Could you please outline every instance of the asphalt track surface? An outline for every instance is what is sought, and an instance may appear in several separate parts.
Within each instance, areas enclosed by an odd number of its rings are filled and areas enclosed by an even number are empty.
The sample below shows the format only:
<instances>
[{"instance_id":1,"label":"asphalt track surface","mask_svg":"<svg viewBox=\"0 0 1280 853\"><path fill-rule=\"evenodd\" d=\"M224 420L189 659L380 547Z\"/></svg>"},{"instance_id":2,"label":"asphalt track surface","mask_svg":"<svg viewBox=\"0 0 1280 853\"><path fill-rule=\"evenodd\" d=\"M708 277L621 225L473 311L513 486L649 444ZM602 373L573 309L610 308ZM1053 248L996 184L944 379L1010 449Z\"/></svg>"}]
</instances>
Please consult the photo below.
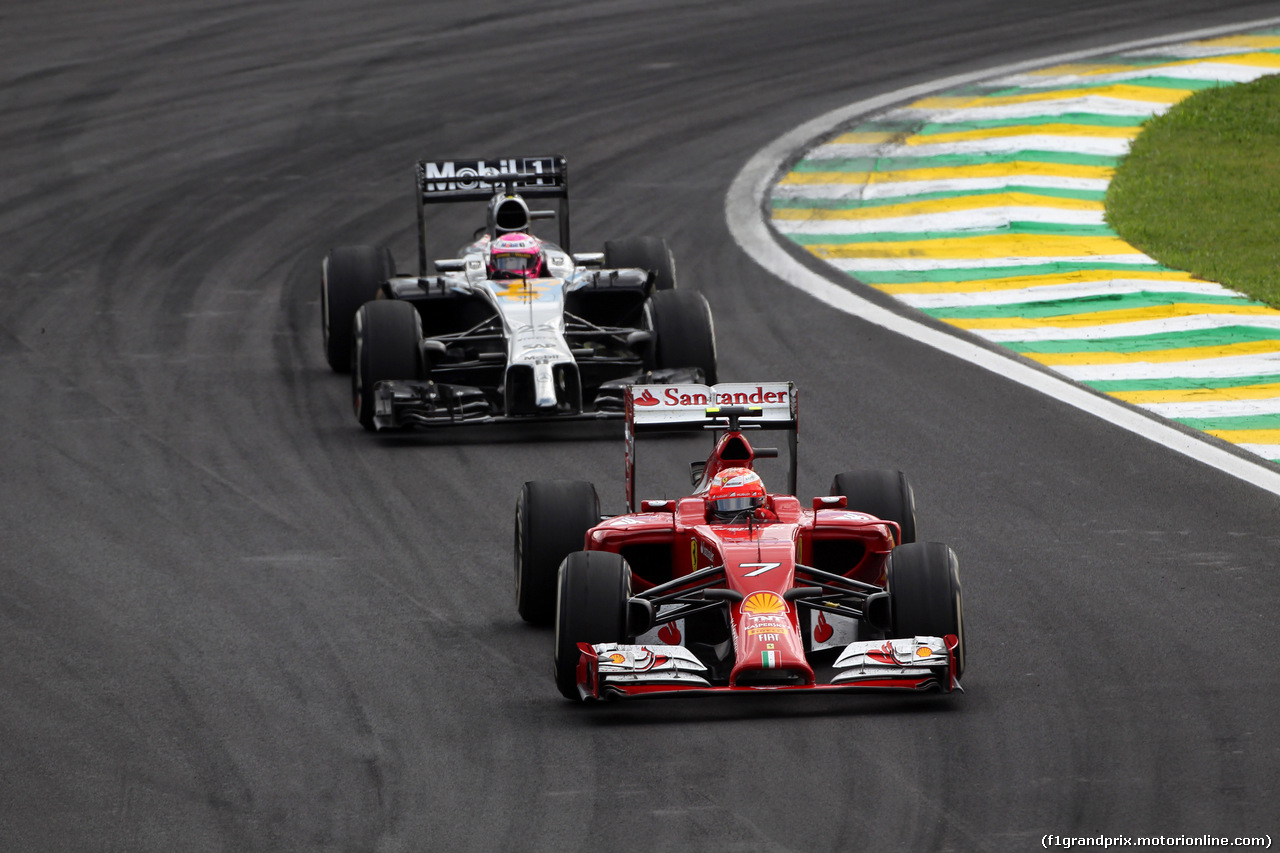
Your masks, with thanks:
<instances>
[{"instance_id":1,"label":"asphalt track surface","mask_svg":"<svg viewBox=\"0 0 1280 853\"><path fill-rule=\"evenodd\" d=\"M1275 835L1280 761L1274 619L1280 607L1276 497L941 352L822 307L753 264L727 234L723 197L744 161L790 129L844 104L939 77L1053 53L1275 15L1275 3L1082 0L816 3L500 2L91 3L50 0L0 10L0 288L0 849L92 851L743 850L1028 850L1057 835ZM319 345L318 262L330 244L388 241L405 267L414 256L411 164L417 157L553 153L570 157L576 248L635 233L667 234L677 254L681 286L701 288L716 312L723 379L794 379L802 391L801 496L824 492L833 472L854 467L902 467L916 486L922 538L949 542L961 556L968 634L967 694L952 698L774 697L575 708L557 696L549 674L551 634L519 622L510 590L511 511L522 480L569 475L598 483L608 511L622 508L619 432L370 437L352 420L345 381L327 371ZM674 471L689 461L681 447L658 444L646 459Z\"/></svg>"}]
</instances>

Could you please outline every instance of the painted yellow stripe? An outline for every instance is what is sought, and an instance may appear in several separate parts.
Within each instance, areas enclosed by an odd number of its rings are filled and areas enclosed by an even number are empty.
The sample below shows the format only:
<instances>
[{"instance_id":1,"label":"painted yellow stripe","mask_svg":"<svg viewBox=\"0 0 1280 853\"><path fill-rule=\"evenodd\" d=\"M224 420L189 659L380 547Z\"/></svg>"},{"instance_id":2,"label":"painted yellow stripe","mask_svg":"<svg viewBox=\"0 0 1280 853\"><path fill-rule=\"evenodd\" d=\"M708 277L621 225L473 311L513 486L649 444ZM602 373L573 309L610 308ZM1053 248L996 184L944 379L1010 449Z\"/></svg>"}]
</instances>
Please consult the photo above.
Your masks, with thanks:
<instances>
[{"instance_id":1,"label":"painted yellow stripe","mask_svg":"<svg viewBox=\"0 0 1280 853\"><path fill-rule=\"evenodd\" d=\"M1259 399L1267 399L1280 397L1280 383L1273 383L1238 387L1170 389L1123 392L1112 392L1110 396L1135 405L1154 403L1213 402Z\"/></svg>"},{"instance_id":2,"label":"painted yellow stripe","mask_svg":"<svg viewBox=\"0 0 1280 853\"><path fill-rule=\"evenodd\" d=\"M979 140L1014 137L1030 135L1047 135L1077 138L1136 138L1141 129L1140 127L1106 127L1072 124L1046 124L1044 125L1024 125L972 130L950 133L909 136L904 143L908 145L920 145L943 144Z\"/></svg>"},{"instance_id":3,"label":"painted yellow stripe","mask_svg":"<svg viewBox=\"0 0 1280 853\"><path fill-rule=\"evenodd\" d=\"M1280 340L1264 340L1225 345L1181 348L1174 349L1134 352L1033 353L1024 353L1028 358L1049 366L1073 366L1142 363L1161 363L1203 360L1280 352Z\"/></svg>"},{"instance_id":4,"label":"painted yellow stripe","mask_svg":"<svg viewBox=\"0 0 1280 853\"><path fill-rule=\"evenodd\" d=\"M1101 97L1145 103L1162 104L1175 104L1193 93L1194 89L1157 88L1118 83L1108 86L1056 89L999 97L967 96L942 96L926 98L909 105L911 109L937 110L980 107L993 107L1088 97Z\"/></svg>"},{"instance_id":5,"label":"painted yellow stripe","mask_svg":"<svg viewBox=\"0 0 1280 853\"><path fill-rule=\"evenodd\" d=\"M981 292L997 292L1042 286L1104 282L1116 279L1136 280L1149 280L1155 283L1170 282L1188 283L1201 281L1184 272L1136 270L1132 272L1120 270L1091 270L1066 273L1052 273L1028 276L1018 276L992 279L949 282L917 282L873 285L877 290L894 295Z\"/></svg>"},{"instance_id":6,"label":"painted yellow stripe","mask_svg":"<svg viewBox=\"0 0 1280 853\"><path fill-rule=\"evenodd\" d=\"M1252 430L1227 430L1205 430L1209 434L1229 442L1239 444L1280 444L1280 430L1274 429Z\"/></svg>"},{"instance_id":7,"label":"painted yellow stripe","mask_svg":"<svg viewBox=\"0 0 1280 853\"><path fill-rule=\"evenodd\" d=\"M1252 54L1230 56L1207 61L1218 63L1251 67L1268 68L1280 68L1280 55L1269 53L1256 53Z\"/></svg>"},{"instance_id":8,"label":"painted yellow stripe","mask_svg":"<svg viewBox=\"0 0 1280 853\"><path fill-rule=\"evenodd\" d=\"M978 210L992 208L1008 208L1029 207L1081 211L1101 211L1106 207L1102 201L1036 195L1029 193L1014 192L985 195L962 196L888 205L836 210L824 209L785 209L773 211L772 219L777 220L816 221L828 220L835 221L890 219L913 216Z\"/></svg>"},{"instance_id":9,"label":"painted yellow stripe","mask_svg":"<svg viewBox=\"0 0 1280 853\"><path fill-rule=\"evenodd\" d=\"M851 132L842 134L823 144L881 144L891 142L904 136L904 132L867 132Z\"/></svg>"},{"instance_id":10,"label":"painted yellow stripe","mask_svg":"<svg viewBox=\"0 0 1280 853\"><path fill-rule=\"evenodd\" d=\"M1055 77L1073 75L1082 76L1093 76L1122 73L1139 70L1144 67L1157 69L1166 66L1162 65L1150 66L1143 66L1124 64L1096 64L1086 63L1074 64L1068 63L1028 72L1028 76L1034 76ZM1168 63L1172 65L1180 63Z\"/></svg>"},{"instance_id":11,"label":"painted yellow stripe","mask_svg":"<svg viewBox=\"0 0 1280 853\"><path fill-rule=\"evenodd\" d=\"M1077 328L1209 314L1258 315L1274 315L1275 311L1264 306L1236 306L1217 304L1175 303L1170 305L1154 306L1149 308L1102 311L1042 318L1011 317L1007 318L940 318L957 327L972 330L1027 329L1038 328Z\"/></svg>"},{"instance_id":12,"label":"painted yellow stripe","mask_svg":"<svg viewBox=\"0 0 1280 853\"><path fill-rule=\"evenodd\" d=\"M1117 237L1088 237L1053 235L1000 234L981 236L893 242L871 242L840 244L827 243L810 245L806 247L818 257L830 259L849 258L924 258L981 260L1014 257L1069 257L1091 255L1106 255L1141 254L1137 249Z\"/></svg>"},{"instance_id":13,"label":"painted yellow stripe","mask_svg":"<svg viewBox=\"0 0 1280 853\"><path fill-rule=\"evenodd\" d=\"M1280 47L1280 36L1272 35L1234 35L1196 42L1193 44L1216 47L1239 47L1249 49L1270 49ZM1201 61L1213 61L1212 58Z\"/></svg>"},{"instance_id":14,"label":"painted yellow stripe","mask_svg":"<svg viewBox=\"0 0 1280 853\"><path fill-rule=\"evenodd\" d=\"M785 185L848 184L853 185L873 183L880 184L901 182L950 180L970 178L1007 177L1025 176L1032 177L1054 177L1111 180L1115 168L1109 167L1021 161L1005 163L988 163L946 168L928 168L867 172L863 171L793 172L786 175L778 184Z\"/></svg>"}]
</instances>

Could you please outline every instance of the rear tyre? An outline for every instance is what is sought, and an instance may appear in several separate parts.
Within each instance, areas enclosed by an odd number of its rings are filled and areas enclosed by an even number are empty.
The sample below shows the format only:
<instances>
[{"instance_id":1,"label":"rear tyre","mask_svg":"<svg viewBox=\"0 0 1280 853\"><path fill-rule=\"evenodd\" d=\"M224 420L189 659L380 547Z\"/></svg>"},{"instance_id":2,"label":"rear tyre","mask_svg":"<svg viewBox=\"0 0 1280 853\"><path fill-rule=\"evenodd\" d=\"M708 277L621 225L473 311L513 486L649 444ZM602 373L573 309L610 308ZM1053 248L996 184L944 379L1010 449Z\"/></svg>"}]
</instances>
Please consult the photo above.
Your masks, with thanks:
<instances>
[{"instance_id":1,"label":"rear tyre","mask_svg":"<svg viewBox=\"0 0 1280 853\"><path fill-rule=\"evenodd\" d=\"M515 593L518 612L525 621L535 624L550 625L555 620L557 579L560 565L567 555L583 549L586 532L600 521L599 499L594 486L589 482L557 480L525 482L521 490L515 514L515 543L514 547Z\"/></svg>"},{"instance_id":2,"label":"rear tyre","mask_svg":"<svg viewBox=\"0 0 1280 853\"><path fill-rule=\"evenodd\" d=\"M321 300L323 337L326 359L334 372L345 373L351 368L352 326L356 311L366 302L374 299L379 287L395 274L394 260L389 249L383 246L349 246L333 248L322 262Z\"/></svg>"},{"instance_id":3,"label":"rear tyre","mask_svg":"<svg viewBox=\"0 0 1280 853\"><path fill-rule=\"evenodd\" d=\"M578 643L625 643L627 606L631 593L631 571L624 559L618 554L594 551L578 551L567 556L561 565L559 573L555 641L554 674L557 686L563 696L576 701L582 701L577 688Z\"/></svg>"},{"instance_id":4,"label":"rear tyre","mask_svg":"<svg viewBox=\"0 0 1280 853\"><path fill-rule=\"evenodd\" d=\"M676 278L674 257L665 240L661 238L649 236L638 236L612 241L606 241L604 245L604 265L605 269L638 268L653 272L654 278L653 290L657 291L674 289L676 285Z\"/></svg>"},{"instance_id":5,"label":"rear tyre","mask_svg":"<svg viewBox=\"0 0 1280 853\"><path fill-rule=\"evenodd\" d=\"M958 560L953 550L943 543L928 542L901 545L890 552L887 569L887 587L890 597L893 637L935 636L940 637L953 633L957 638L955 678L962 677L965 664L965 649L961 587L958 575Z\"/></svg>"},{"instance_id":6,"label":"rear tyre","mask_svg":"<svg viewBox=\"0 0 1280 853\"><path fill-rule=\"evenodd\" d=\"M710 307L703 295L693 291L668 290L654 293L648 302L649 321L654 338L654 364L657 369L678 368L696 368L702 370L705 384L714 385L717 380L717 357L714 327Z\"/></svg>"},{"instance_id":7,"label":"rear tyre","mask_svg":"<svg viewBox=\"0 0 1280 853\"><path fill-rule=\"evenodd\" d=\"M411 303L394 300L374 300L360 307L353 323L354 346L351 353L353 402L355 415L365 429L374 430L374 394L376 382L386 380L415 380L421 378L423 372L420 343L422 336L420 316Z\"/></svg>"},{"instance_id":8,"label":"rear tyre","mask_svg":"<svg viewBox=\"0 0 1280 853\"><path fill-rule=\"evenodd\" d=\"M897 522L901 530L901 539L898 545L916 542L916 514L914 494L905 474L901 471L885 470L847 471L836 475L832 482L829 494L845 496L849 509L874 515L882 519Z\"/></svg>"}]
</instances>

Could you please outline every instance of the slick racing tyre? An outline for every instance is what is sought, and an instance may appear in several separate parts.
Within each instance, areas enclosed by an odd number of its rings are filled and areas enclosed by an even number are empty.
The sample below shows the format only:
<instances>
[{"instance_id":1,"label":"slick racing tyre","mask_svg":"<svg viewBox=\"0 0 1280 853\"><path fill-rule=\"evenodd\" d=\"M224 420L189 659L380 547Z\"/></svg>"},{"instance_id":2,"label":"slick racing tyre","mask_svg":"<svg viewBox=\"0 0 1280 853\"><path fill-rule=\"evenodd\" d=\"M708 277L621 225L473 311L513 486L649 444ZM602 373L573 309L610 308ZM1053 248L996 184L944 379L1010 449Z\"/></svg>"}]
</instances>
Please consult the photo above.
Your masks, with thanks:
<instances>
[{"instance_id":1,"label":"slick racing tyre","mask_svg":"<svg viewBox=\"0 0 1280 853\"><path fill-rule=\"evenodd\" d=\"M352 326L354 315L361 305L373 299L382 283L395 275L394 261L388 248L380 246L350 246L333 248L322 262L321 298L323 339L327 361L334 372L345 373L351 366Z\"/></svg>"},{"instance_id":2,"label":"slick racing tyre","mask_svg":"<svg viewBox=\"0 0 1280 853\"><path fill-rule=\"evenodd\" d=\"M608 552L578 551L567 556L561 565L559 572L555 641L554 673L557 687L565 698L582 701L577 688L578 643L627 643L626 624L628 603L631 593L631 570L621 555Z\"/></svg>"},{"instance_id":3,"label":"slick racing tyre","mask_svg":"<svg viewBox=\"0 0 1280 853\"><path fill-rule=\"evenodd\" d=\"M653 291L674 289L676 285L675 263L673 255L664 239L650 236L639 236L612 241L606 241L604 245L604 269L638 268L654 273Z\"/></svg>"},{"instance_id":4,"label":"slick racing tyre","mask_svg":"<svg viewBox=\"0 0 1280 853\"><path fill-rule=\"evenodd\" d=\"M515 514L515 541L514 545L515 593L518 612L526 622L550 625L555 619L556 589L559 566L567 555L583 549L586 532L600 521L599 499L594 486L589 482L557 480L525 482L521 490Z\"/></svg>"},{"instance_id":5,"label":"slick racing tyre","mask_svg":"<svg viewBox=\"0 0 1280 853\"><path fill-rule=\"evenodd\" d=\"M904 472L889 470L865 470L839 473L834 477L829 492L830 496L846 496L848 509L871 514L881 519L898 522L901 532L900 544L916 542L916 514L914 494Z\"/></svg>"},{"instance_id":6,"label":"slick racing tyre","mask_svg":"<svg viewBox=\"0 0 1280 853\"><path fill-rule=\"evenodd\" d=\"M703 295L693 291L668 290L654 293L648 303L650 325L654 338L654 365L657 369L680 368L696 368L702 370L705 384L712 385L717 382L717 355L714 329L710 307Z\"/></svg>"},{"instance_id":7,"label":"slick racing tyre","mask_svg":"<svg viewBox=\"0 0 1280 853\"><path fill-rule=\"evenodd\" d=\"M354 347L351 353L353 402L355 415L365 429L374 431L375 383L385 380L415 380L421 378L422 370L420 341L422 336L420 316L411 303L393 300L375 300L362 305L356 313L353 325Z\"/></svg>"},{"instance_id":8,"label":"slick racing tyre","mask_svg":"<svg viewBox=\"0 0 1280 853\"><path fill-rule=\"evenodd\" d=\"M961 587L958 575L958 560L953 550L943 543L927 542L901 545L891 550L887 568L887 587L890 597L892 636L899 638L921 636L943 637L953 633L957 638L955 678L961 677L965 664L965 649Z\"/></svg>"}]
</instances>

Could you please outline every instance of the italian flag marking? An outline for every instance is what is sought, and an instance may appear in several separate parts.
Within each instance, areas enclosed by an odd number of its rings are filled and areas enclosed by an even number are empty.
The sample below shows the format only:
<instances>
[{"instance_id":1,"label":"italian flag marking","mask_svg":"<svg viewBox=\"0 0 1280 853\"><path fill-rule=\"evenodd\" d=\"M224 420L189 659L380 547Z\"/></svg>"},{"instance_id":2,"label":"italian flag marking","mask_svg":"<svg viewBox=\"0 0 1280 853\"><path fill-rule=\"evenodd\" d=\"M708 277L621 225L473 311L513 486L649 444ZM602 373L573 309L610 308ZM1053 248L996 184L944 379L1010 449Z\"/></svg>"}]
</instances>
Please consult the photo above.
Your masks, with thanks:
<instances>
[{"instance_id":1,"label":"italian flag marking","mask_svg":"<svg viewBox=\"0 0 1280 853\"><path fill-rule=\"evenodd\" d=\"M764 668L776 668L779 664L778 651L764 651L762 654L762 663Z\"/></svg>"}]
</instances>

